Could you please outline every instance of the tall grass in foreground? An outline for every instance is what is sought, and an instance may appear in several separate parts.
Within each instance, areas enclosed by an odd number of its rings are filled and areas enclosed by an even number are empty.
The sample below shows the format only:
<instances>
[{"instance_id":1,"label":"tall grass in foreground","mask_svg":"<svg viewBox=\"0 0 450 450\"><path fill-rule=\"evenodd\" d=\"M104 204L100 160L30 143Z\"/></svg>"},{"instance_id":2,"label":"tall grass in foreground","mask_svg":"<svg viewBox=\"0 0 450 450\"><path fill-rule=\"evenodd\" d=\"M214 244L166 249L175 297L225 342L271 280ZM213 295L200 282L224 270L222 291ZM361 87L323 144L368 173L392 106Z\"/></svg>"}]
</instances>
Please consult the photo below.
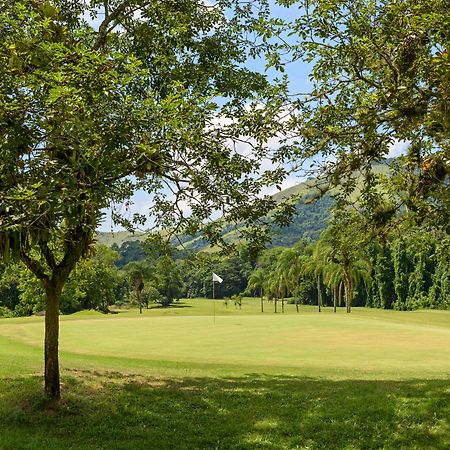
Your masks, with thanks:
<instances>
[{"instance_id":1,"label":"tall grass in foreground","mask_svg":"<svg viewBox=\"0 0 450 450\"><path fill-rule=\"evenodd\" d=\"M425 381L335 381L283 376L266 376L259 374L224 379L196 378L159 379L150 377L132 376L125 377L117 373L74 372L65 376L63 388L64 401L56 407L48 408L41 393L42 379L35 377L0 380L0 449L7 449L290 449L294 448L313 449L450 449L450 431L448 419L450 415L449 383L443 380Z\"/></svg>"}]
</instances>

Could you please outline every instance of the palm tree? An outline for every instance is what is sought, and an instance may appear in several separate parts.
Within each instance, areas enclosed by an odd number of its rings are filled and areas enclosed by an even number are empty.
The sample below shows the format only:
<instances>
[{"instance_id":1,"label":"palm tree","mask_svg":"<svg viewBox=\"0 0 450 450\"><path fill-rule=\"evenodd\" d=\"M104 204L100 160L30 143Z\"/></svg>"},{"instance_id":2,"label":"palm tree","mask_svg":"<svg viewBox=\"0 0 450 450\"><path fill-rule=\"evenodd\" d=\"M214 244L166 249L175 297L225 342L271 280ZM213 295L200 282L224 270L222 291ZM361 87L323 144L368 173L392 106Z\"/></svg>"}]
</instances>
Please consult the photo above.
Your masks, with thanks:
<instances>
[{"instance_id":1,"label":"palm tree","mask_svg":"<svg viewBox=\"0 0 450 450\"><path fill-rule=\"evenodd\" d=\"M304 262L303 253L305 246L304 242L300 240L294 247L285 249L278 257L276 268L283 280L283 284L287 290L286 294L290 293L295 295L297 293L301 274L303 269ZM296 297L296 308L298 313L298 297Z\"/></svg>"},{"instance_id":2,"label":"palm tree","mask_svg":"<svg viewBox=\"0 0 450 450\"><path fill-rule=\"evenodd\" d=\"M275 268L271 272L266 278L266 280L264 284L264 288L268 295L274 299L274 312L277 313L277 303L281 298L282 304L282 312L284 312L284 299L287 292L287 288L284 276L282 271Z\"/></svg>"},{"instance_id":3,"label":"palm tree","mask_svg":"<svg viewBox=\"0 0 450 450\"><path fill-rule=\"evenodd\" d=\"M317 291L318 305L319 312L321 312L322 302L322 286L323 270L327 263L329 258L328 248L323 241L320 240L314 244L312 244L306 249L305 253L307 257L303 266L303 274L312 276L315 281Z\"/></svg>"},{"instance_id":4,"label":"palm tree","mask_svg":"<svg viewBox=\"0 0 450 450\"><path fill-rule=\"evenodd\" d=\"M256 268L251 274L248 283L248 288L252 290L259 290L260 297L261 301L261 312L264 312L264 306L263 302L264 294L264 285L267 275L266 271L261 268Z\"/></svg>"},{"instance_id":5,"label":"palm tree","mask_svg":"<svg viewBox=\"0 0 450 450\"><path fill-rule=\"evenodd\" d=\"M133 289L137 299L139 306L140 314L142 314L142 307L141 294L143 290L144 286L144 273L145 269L144 269L143 265L137 262L133 262L125 266L128 273L130 284Z\"/></svg>"},{"instance_id":6,"label":"palm tree","mask_svg":"<svg viewBox=\"0 0 450 450\"><path fill-rule=\"evenodd\" d=\"M341 265L333 261L329 261L323 268L323 277L325 285L329 288L332 294L333 300L333 305L334 311L336 314L338 300L340 305L340 301L342 293L343 279L343 271Z\"/></svg>"},{"instance_id":7,"label":"palm tree","mask_svg":"<svg viewBox=\"0 0 450 450\"><path fill-rule=\"evenodd\" d=\"M367 291L369 280L370 271L370 265L366 256L364 242L366 237L356 231L357 218L352 215L348 214L342 218L334 220L326 231L321 236L318 247L322 247L322 261L334 264L336 282L334 286L339 285L336 280L340 278L343 284L345 293L347 313L351 312L354 289L363 280ZM341 270L337 270L335 265L339 265ZM323 268L327 267L325 262Z\"/></svg>"},{"instance_id":8,"label":"palm tree","mask_svg":"<svg viewBox=\"0 0 450 450\"><path fill-rule=\"evenodd\" d=\"M146 280L157 281L157 274L156 274L153 266L146 260L143 261L135 262L134 261L127 264L123 269L127 272L129 281L132 288L136 296L137 301L139 306L140 314L142 314L143 305L142 304L142 293Z\"/></svg>"}]
</instances>

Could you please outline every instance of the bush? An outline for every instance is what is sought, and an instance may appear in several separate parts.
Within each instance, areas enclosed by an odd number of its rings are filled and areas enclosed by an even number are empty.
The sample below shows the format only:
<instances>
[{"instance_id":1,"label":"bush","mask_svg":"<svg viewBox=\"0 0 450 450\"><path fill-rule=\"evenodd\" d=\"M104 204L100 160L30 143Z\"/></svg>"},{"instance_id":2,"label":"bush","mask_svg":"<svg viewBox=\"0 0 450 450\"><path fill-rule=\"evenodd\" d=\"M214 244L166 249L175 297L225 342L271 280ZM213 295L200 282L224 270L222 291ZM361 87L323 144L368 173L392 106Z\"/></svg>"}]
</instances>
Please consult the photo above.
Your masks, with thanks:
<instances>
[{"instance_id":1,"label":"bush","mask_svg":"<svg viewBox=\"0 0 450 450\"><path fill-rule=\"evenodd\" d=\"M238 306L239 306L239 309L241 309L242 303L242 299L241 295L233 295L231 298L232 301L234 301L235 307Z\"/></svg>"},{"instance_id":2,"label":"bush","mask_svg":"<svg viewBox=\"0 0 450 450\"><path fill-rule=\"evenodd\" d=\"M150 303L161 303L162 301L162 296L157 288L152 285L148 283L146 283L141 293L141 299L143 304L147 306L147 308Z\"/></svg>"},{"instance_id":3,"label":"bush","mask_svg":"<svg viewBox=\"0 0 450 450\"><path fill-rule=\"evenodd\" d=\"M3 318L7 318L14 317L14 312L9 309L9 308L2 306L0 306L0 317Z\"/></svg>"}]
</instances>

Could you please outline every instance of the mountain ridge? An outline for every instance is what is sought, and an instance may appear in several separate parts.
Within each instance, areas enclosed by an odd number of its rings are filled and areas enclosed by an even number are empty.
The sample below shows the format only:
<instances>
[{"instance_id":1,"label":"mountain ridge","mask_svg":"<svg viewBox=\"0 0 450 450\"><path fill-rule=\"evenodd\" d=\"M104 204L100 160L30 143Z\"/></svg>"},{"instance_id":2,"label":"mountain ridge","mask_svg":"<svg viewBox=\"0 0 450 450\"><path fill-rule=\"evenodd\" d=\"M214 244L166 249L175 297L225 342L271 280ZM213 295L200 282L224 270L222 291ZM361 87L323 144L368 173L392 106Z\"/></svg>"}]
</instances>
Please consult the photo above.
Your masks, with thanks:
<instances>
[{"instance_id":1,"label":"mountain ridge","mask_svg":"<svg viewBox=\"0 0 450 450\"><path fill-rule=\"evenodd\" d=\"M273 194L272 198L278 202L296 197L296 213L290 225L285 227L273 226L273 236L270 246L282 245L289 246L301 239L312 240L317 240L323 230L327 227L327 223L330 216L330 209L334 203L332 195L336 188L332 189L324 195L320 196L317 200L311 201L311 197L316 197L319 192L317 188L317 179L311 178L307 180ZM110 246L116 243L119 247L126 242L132 242L136 241L143 242L147 236L146 232L140 231L133 233L125 231L97 233L98 242ZM200 236L189 237L184 235L180 239L182 248L196 251L205 250L210 244ZM387 173L389 169L387 163L380 163L373 166L374 173L381 174ZM224 234L224 238L232 238L233 231ZM354 195L358 195L357 191Z\"/></svg>"}]
</instances>

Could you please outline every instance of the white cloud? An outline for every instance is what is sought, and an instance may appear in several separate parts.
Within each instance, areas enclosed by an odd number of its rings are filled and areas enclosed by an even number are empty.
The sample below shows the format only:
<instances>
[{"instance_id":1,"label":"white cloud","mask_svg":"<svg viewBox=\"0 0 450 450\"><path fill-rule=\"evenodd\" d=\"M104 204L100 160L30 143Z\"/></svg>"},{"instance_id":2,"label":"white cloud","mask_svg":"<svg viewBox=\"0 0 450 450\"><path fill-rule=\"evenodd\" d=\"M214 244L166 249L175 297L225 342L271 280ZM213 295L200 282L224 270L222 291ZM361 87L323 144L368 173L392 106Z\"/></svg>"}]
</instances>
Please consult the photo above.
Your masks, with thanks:
<instances>
[{"instance_id":1,"label":"white cloud","mask_svg":"<svg viewBox=\"0 0 450 450\"><path fill-rule=\"evenodd\" d=\"M393 143L391 144L389 148L389 152L387 156L390 158L397 157L406 154L410 143L409 141L399 140L395 139Z\"/></svg>"}]
</instances>

